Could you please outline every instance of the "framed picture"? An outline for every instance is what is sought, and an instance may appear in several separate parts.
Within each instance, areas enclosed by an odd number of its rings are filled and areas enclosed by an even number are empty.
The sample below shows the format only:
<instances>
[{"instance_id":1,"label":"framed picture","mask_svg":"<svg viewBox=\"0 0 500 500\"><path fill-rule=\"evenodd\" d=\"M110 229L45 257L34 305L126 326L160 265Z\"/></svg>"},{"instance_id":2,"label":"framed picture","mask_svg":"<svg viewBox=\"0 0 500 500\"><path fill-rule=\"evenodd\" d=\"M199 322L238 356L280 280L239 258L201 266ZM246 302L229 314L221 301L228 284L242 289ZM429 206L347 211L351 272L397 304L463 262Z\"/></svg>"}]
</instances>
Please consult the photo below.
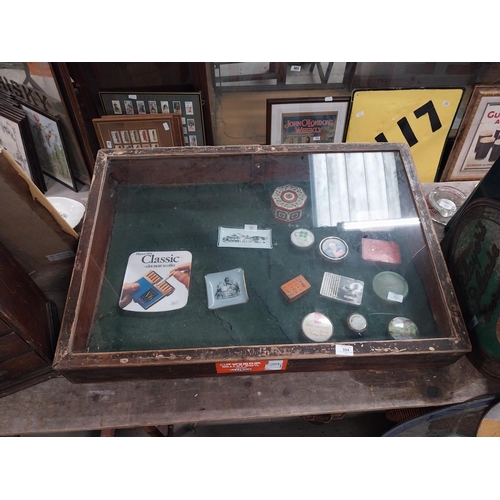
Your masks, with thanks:
<instances>
[{"instance_id":1,"label":"framed picture","mask_svg":"<svg viewBox=\"0 0 500 500\"><path fill-rule=\"evenodd\" d=\"M43 172L60 183L76 191L77 187L73 174L70 168L59 122L57 118L21 103L21 109L26 113L37 155L40 166Z\"/></svg>"},{"instance_id":2,"label":"framed picture","mask_svg":"<svg viewBox=\"0 0 500 500\"><path fill-rule=\"evenodd\" d=\"M168 114L162 113L156 114L148 114L120 116L105 116L101 118L92 119L101 148L106 149L139 148L150 148L161 147L184 146L181 115L172 113Z\"/></svg>"},{"instance_id":3,"label":"framed picture","mask_svg":"<svg viewBox=\"0 0 500 500\"><path fill-rule=\"evenodd\" d=\"M480 180L486 174L500 154L500 87L482 86L476 86L473 91L458 130L455 141L439 181Z\"/></svg>"},{"instance_id":4,"label":"framed picture","mask_svg":"<svg viewBox=\"0 0 500 500\"><path fill-rule=\"evenodd\" d=\"M272 145L276 144L309 143L331 143L343 141L349 103L348 99L340 98L299 98L295 99L268 99L266 114L267 121L266 132L266 144Z\"/></svg>"},{"instance_id":5,"label":"framed picture","mask_svg":"<svg viewBox=\"0 0 500 500\"><path fill-rule=\"evenodd\" d=\"M105 116L106 115L114 116L126 114L130 115L135 114L149 115L177 113L181 115L185 122L188 117L190 125L189 131L194 140L187 138L183 145L189 146L195 143L200 146L206 145L202 108L201 93L164 93L126 92L100 92L100 97Z\"/></svg>"},{"instance_id":6,"label":"framed picture","mask_svg":"<svg viewBox=\"0 0 500 500\"><path fill-rule=\"evenodd\" d=\"M410 147L420 183L435 182L443 154L445 143L454 121L464 92L463 88L439 88L397 89L358 90L353 92L350 114L345 143L380 142L405 143Z\"/></svg>"},{"instance_id":7,"label":"framed picture","mask_svg":"<svg viewBox=\"0 0 500 500\"><path fill-rule=\"evenodd\" d=\"M5 148L33 183L43 192L47 191L46 185L35 150L27 116L21 109L13 108L0 103L0 147Z\"/></svg>"}]
</instances>

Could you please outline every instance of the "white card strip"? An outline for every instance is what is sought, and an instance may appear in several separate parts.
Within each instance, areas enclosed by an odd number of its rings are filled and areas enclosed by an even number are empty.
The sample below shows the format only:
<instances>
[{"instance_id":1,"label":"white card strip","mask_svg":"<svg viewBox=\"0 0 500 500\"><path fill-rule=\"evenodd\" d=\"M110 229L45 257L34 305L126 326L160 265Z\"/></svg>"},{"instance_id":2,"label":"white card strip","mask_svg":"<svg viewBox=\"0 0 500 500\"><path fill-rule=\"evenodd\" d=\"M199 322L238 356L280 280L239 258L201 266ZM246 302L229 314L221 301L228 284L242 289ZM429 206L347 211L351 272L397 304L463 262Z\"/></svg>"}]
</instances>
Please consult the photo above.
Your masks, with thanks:
<instances>
[{"instance_id":1,"label":"white card strip","mask_svg":"<svg viewBox=\"0 0 500 500\"><path fill-rule=\"evenodd\" d=\"M272 233L271 229L251 230L244 228L229 228L219 226L218 231L218 247L247 248L268 249L272 249Z\"/></svg>"}]
</instances>

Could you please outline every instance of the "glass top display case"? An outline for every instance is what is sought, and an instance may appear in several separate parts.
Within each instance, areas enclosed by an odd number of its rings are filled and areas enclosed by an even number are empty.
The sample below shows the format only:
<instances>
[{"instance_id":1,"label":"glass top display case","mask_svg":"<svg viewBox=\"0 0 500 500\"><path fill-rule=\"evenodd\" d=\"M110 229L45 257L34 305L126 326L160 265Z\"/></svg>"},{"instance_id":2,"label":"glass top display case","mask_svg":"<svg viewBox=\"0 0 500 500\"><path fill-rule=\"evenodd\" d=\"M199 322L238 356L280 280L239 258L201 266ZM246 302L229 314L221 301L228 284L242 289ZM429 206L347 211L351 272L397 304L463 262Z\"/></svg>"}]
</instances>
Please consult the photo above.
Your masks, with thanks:
<instances>
[{"instance_id":1,"label":"glass top display case","mask_svg":"<svg viewBox=\"0 0 500 500\"><path fill-rule=\"evenodd\" d=\"M390 369L433 364L451 364L471 348L457 301L407 145L389 144L329 144L274 146L159 148L152 150L101 150L98 155L53 368L75 382L140 378L190 377L237 373L268 373L356 369Z\"/></svg>"}]
</instances>

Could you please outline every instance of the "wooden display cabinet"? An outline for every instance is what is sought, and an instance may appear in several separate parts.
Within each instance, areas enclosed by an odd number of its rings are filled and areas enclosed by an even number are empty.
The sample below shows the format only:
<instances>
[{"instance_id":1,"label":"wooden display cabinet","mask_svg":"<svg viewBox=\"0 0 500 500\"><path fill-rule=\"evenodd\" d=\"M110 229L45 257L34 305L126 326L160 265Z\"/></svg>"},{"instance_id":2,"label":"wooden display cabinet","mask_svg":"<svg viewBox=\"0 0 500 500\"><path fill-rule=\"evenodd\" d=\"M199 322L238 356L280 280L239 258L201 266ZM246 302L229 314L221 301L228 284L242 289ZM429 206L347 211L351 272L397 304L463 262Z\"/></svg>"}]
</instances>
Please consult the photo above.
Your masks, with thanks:
<instances>
[{"instance_id":1,"label":"wooden display cabinet","mask_svg":"<svg viewBox=\"0 0 500 500\"><path fill-rule=\"evenodd\" d=\"M73 382L104 381L139 378L170 378L252 373L365 369L394 369L414 366L451 364L470 350L468 335L407 145L389 144L325 144L278 146L163 148L152 150L101 150L98 156L53 367ZM282 221L271 209L271 197L277 188L289 185L302 188L308 198L297 219ZM340 301L328 297L342 292L325 289L325 275L339 275L364 286L352 302L347 290ZM305 333L301 322L312 313L329 320L332 332L325 340ZM311 290L290 302L280 287L300 275L306 279ZM349 249L343 259L327 258L328 248L320 252L320 243L330 237L340 238ZM192 265L187 290L183 274L171 274L167 263L181 256ZM302 249L291 241L291 232L302 228L311 231L316 242ZM123 302L126 282L136 282L141 291L132 302ZM388 327L399 317L409 319L403 338ZM368 323L357 332L347 325L355 312ZM132 258L139 256L145 267L130 274ZM363 240L373 240L375 251L366 257ZM293 190L279 189L290 203ZM239 247L230 245L239 238ZM231 291L228 286L240 279ZM271 245L264 244L269 234Z\"/></svg>"},{"instance_id":2,"label":"wooden display cabinet","mask_svg":"<svg viewBox=\"0 0 500 500\"><path fill-rule=\"evenodd\" d=\"M0 283L2 288L0 294L0 397L5 396L58 375L52 368L52 364L58 327L59 323L55 306L44 294L8 250L0 242Z\"/></svg>"}]
</instances>

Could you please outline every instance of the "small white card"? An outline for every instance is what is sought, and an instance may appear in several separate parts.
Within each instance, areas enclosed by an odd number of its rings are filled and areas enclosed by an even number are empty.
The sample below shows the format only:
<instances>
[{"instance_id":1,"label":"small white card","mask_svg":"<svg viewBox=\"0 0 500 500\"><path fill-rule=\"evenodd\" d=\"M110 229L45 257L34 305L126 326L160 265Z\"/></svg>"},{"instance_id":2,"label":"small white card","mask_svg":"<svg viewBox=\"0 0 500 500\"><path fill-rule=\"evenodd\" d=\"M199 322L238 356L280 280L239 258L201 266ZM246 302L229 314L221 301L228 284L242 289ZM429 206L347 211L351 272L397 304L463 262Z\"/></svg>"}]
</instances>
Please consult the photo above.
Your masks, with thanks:
<instances>
[{"instance_id":1,"label":"small white card","mask_svg":"<svg viewBox=\"0 0 500 500\"><path fill-rule=\"evenodd\" d=\"M272 249L272 234L271 229L248 229L248 224L243 228L228 228L219 226L218 231L218 247L249 248Z\"/></svg>"},{"instance_id":2,"label":"small white card","mask_svg":"<svg viewBox=\"0 0 500 500\"><path fill-rule=\"evenodd\" d=\"M335 354L338 355L348 356L352 356L354 355L353 350L353 346L345 345L335 345Z\"/></svg>"}]
</instances>

